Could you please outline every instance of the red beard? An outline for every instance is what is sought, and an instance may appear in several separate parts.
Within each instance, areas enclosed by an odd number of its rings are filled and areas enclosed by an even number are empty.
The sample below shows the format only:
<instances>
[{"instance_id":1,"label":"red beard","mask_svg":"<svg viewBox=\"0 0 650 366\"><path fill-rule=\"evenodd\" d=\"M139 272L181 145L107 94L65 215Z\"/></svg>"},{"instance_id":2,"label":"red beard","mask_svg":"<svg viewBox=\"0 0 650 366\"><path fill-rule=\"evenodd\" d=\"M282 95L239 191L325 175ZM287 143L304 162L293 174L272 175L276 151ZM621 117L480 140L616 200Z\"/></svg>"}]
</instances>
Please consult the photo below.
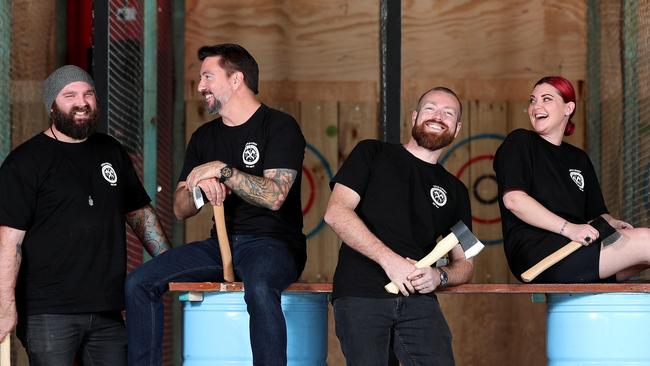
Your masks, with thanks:
<instances>
[{"instance_id":1,"label":"red beard","mask_svg":"<svg viewBox=\"0 0 650 366\"><path fill-rule=\"evenodd\" d=\"M412 136L419 146L423 147L429 150L434 151L445 147L452 143L455 136L455 129L453 132L446 128L440 134L431 133L426 131L426 123L433 122L432 119L415 124L412 129Z\"/></svg>"}]
</instances>

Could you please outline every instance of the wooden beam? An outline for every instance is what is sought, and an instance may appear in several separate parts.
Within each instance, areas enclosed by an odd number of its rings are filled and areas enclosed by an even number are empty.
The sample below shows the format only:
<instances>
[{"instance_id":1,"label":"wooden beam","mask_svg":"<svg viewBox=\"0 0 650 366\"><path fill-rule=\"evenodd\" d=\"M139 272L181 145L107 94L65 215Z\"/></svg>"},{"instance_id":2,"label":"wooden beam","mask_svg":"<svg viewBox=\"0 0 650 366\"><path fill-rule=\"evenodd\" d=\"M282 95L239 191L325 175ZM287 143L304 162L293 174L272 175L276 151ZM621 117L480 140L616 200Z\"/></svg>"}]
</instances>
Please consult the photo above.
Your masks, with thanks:
<instances>
[{"instance_id":1,"label":"wooden beam","mask_svg":"<svg viewBox=\"0 0 650 366\"><path fill-rule=\"evenodd\" d=\"M629 282L627 283L601 283L567 284L466 284L438 289L435 293L444 294L528 294L543 293L547 294L564 293L615 293L619 292L650 293L650 283ZM243 283L239 282L228 283L210 282L203 282L187 283L173 282L169 284L169 291L217 292L233 292L244 291ZM332 291L332 283L294 283L285 290L291 292L315 292L319 293Z\"/></svg>"}]
</instances>

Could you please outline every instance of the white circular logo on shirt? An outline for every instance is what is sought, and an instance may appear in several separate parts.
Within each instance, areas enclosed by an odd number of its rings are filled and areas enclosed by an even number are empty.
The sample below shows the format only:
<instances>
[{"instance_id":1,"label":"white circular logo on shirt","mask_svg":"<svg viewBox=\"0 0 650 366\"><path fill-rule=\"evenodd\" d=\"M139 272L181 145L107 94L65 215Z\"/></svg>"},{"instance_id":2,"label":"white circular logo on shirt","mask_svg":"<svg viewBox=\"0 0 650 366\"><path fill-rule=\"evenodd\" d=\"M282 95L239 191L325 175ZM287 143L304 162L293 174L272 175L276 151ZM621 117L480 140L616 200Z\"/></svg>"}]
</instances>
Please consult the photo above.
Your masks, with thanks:
<instances>
[{"instance_id":1,"label":"white circular logo on shirt","mask_svg":"<svg viewBox=\"0 0 650 366\"><path fill-rule=\"evenodd\" d=\"M253 167L259 160L260 154L255 142L250 142L246 143L246 144L242 154L242 159L244 163L247 167Z\"/></svg>"},{"instance_id":2,"label":"white circular logo on shirt","mask_svg":"<svg viewBox=\"0 0 650 366\"><path fill-rule=\"evenodd\" d=\"M571 178L581 191L584 189L585 182L580 170L572 169L570 169L569 172Z\"/></svg>"},{"instance_id":3,"label":"white circular logo on shirt","mask_svg":"<svg viewBox=\"0 0 650 366\"><path fill-rule=\"evenodd\" d=\"M103 178L109 183L113 186L115 186L118 180L116 171L114 169L110 163L106 162L101 164L101 170Z\"/></svg>"},{"instance_id":4,"label":"white circular logo on shirt","mask_svg":"<svg viewBox=\"0 0 650 366\"><path fill-rule=\"evenodd\" d=\"M443 206L447 203L447 194L445 190L441 187L435 185L431 188L430 193L430 195L433 201L433 205L439 208Z\"/></svg>"}]
</instances>

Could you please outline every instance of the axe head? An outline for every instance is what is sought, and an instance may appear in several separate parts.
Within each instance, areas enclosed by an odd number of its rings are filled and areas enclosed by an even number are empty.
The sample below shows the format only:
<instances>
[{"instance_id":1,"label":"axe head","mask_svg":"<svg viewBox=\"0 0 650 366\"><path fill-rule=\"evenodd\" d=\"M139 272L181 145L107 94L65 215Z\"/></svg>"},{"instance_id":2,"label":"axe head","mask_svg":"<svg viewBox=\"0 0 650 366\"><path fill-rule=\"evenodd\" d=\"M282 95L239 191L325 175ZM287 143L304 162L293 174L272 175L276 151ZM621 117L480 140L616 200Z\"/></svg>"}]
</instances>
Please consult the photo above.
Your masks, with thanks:
<instances>
[{"instance_id":1,"label":"axe head","mask_svg":"<svg viewBox=\"0 0 650 366\"><path fill-rule=\"evenodd\" d=\"M468 259L473 257L480 253L484 246L460 219L451 229L451 232L455 235L459 242L464 252L466 259Z\"/></svg>"},{"instance_id":2,"label":"axe head","mask_svg":"<svg viewBox=\"0 0 650 366\"><path fill-rule=\"evenodd\" d=\"M601 215L597 217L588 223L599 232L599 237L603 245L606 246L610 245L617 241L622 235L608 223Z\"/></svg>"}]
</instances>

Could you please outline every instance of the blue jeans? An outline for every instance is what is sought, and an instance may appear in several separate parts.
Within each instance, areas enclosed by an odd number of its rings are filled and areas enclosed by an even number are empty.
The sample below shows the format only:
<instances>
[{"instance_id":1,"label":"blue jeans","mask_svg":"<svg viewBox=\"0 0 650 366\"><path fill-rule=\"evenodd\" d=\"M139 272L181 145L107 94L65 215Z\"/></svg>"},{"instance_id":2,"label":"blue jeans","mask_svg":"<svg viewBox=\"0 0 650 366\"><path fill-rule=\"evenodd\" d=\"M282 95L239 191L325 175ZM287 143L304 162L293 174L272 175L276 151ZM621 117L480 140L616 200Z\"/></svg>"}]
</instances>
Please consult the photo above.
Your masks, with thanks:
<instances>
[{"instance_id":1,"label":"blue jeans","mask_svg":"<svg viewBox=\"0 0 650 366\"><path fill-rule=\"evenodd\" d=\"M435 297L413 295L408 297L382 298L340 297L333 302L336 331L348 366L381 366L389 364L389 354L392 335L392 349L403 366L417 365L430 366L439 366L454 365L450 331Z\"/></svg>"},{"instance_id":2,"label":"blue jeans","mask_svg":"<svg viewBox=\"0 0 650 366\"><path fill-rule=\"evenodd\" d=\"M126 365L126 334L121 312L116 312L72 314L47 314L29 315L22 319L18 329L18 335L26 350L29 360L30 366L71 366L76 358L80 365L91 366L113 366Z\"/></svg>"},{"instance_id":3,"label":"blue jeans","mask_svg":"<svg viewBox=\"0 0 650 366\"><path fill-rule=\"evenodd\" d=\"M145 263L127 276L126 287L126 303L129 365L157 366L162 364L163 312L162 296L168 289L168 282L186 282L223 281L222 264L217 239L210 239L190 243L170 250ZM254 365L286 365L286 326L280 303L281 292L297 279L304 263L296 263L296 259L286 243L273 238L248 235L230 235L235 275L243 281L245 288L245 299L250 317L250 336ZM215 331L219 331L219 325L215 323Z\"/></svg>"}]
</instances>

